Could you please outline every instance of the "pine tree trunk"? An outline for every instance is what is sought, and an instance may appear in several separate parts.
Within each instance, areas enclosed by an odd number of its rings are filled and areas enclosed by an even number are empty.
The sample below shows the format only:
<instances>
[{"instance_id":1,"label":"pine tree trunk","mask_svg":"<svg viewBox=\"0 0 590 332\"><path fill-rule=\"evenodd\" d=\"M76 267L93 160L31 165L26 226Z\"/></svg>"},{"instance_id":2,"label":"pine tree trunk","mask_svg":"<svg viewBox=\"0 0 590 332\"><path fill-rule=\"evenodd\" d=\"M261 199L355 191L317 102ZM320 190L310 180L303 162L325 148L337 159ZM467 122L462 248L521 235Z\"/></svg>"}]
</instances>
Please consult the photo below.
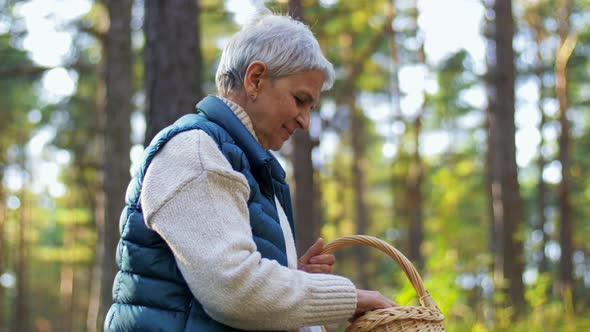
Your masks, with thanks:
<instances>
[{"instance_id":1,"label":"pine tree trunk","mask_svg":"<svg viewBox=\"0 0 590 332\"><path fill-rule=\"evenodd\" d=\"M312 151L314 147L314 143L308 131L304 131L298 130L294 135L292 140L293 144L292 160L294 172L294 179L295 183L294 192L294 211L296 222L296 245L299 255L303 254L316 240L320 236L321 228L321 224L318 205L319 199L316 195L317 191L314 179L314 169L312 159ZM302 5L300 0L289 0L289 12L292 17L303 22L304 22Z\"/></svg>"},{"instance_id":2,"label":"pine tree trunk","mask_svg":"<svg viewBox=\"0 0 590 332\"><path fill-rule=\"evenodd\" d=\"M545 67L542 54L542 44L544 40L543 35L543 28L540 15L536 12L531 25L534 31L535 39L537 50L536 55L535 74L536 78L539 83L539 99L537 105L538 110L540 114L539 132L541 133L537 162L538 173L537 188L537 212L538 220L536 224L536 231L542 233L541 243L538 250L539 258L538 270L542 273L548 271L548 261L544 250L548 241L548 235L545 229L547 218L546 212L547 206L547 185L543 177L543 172L547 162L543 154L543 150L545 146L545 140L543 134L544 128L547 122L547 118L543 104L546 97L544 79L543 77L545 73L544 67Z\"/></svg>"},{"instance_id":3,"label":"pine tree trunk","mask_svg":"<svg viewBox=\"0 0 590 332\"><path fill-rule=\"evenodd\" d=\"M343 61L348 74L345 85L340 92L341 99L337 102L346 109L350 118L350 134L352 154L351 175L353 186L353 198L355 230L355 234L367 234L368 220L365 198L364 169L363 164L365 163L364 148L364 131L362 110L358 109L356 103L356 87L354 82L360 73L365 57L362 56L356 59L352 58L353 52L350 46L352 45L348 45L344 52L346 55ZM366 263L368 260L368 252L366 247L362 246L358 246L353 249L356 261L357 269L357 287L364 289L368 288L368 275L366 267ZM368 54L374 52L367 49Z\"/></svg>"},{"instance_id":4,"label":"pine tree trunk","mask_svg":"<svg viewBox=\"0 0 590 332\"><path fill-rule=\"evenodd\" d=\"M305 22L303 14L302 0L290 0L288 1L289 15L293 18L302 22Z\"/></svg>"},{"instance_id":5,"label":"pine tree trunk","mask_svg":"<svg viewBox=\"0 0 590 332\"><path fill-rule=\"evenodd\" d=\"M496 220L494 212L494 200L495 198L493 189L494 179L494 170L493 165L495 165L494 147L496 144L495 139L499 135L493 131L497 128L491 124L494 119L492 115L496 113L497 106L496 103L496 95L494 78L495 62L495 56L494 51L495 47L495 43L493 39L494 22L486 18L484 31L487 38L487 50L486 63L488 71L485 77L485 82L487 102L486 114L484 128L487 134L487 144L485 154L485 179L486 191L488 199L487 209L488 213L488 246L490 253L494 259L490 262L489 269L493 273L494 281L498 280L501 276L496 275L499 257L498 248L500 244L499 229L496 225ZM493 298L490 298L489 306L494 307ZM494 9L487 5L486 10L490 11Z\"/></svg>"},{"instance_id":6,"label":"pine tree trunk","mask_svg":"<svg viewBox=\"0 0 590 332\"><path fill-rule=\"evenodd\" d=\"M0 186L0 276L2 276L5 271L6 258L5 253L6 253L5 244L5 223L6 217L5 198L3 188L3 186ZM5 294L4 287L0 285L0 331L8 330L5 324L5 305L4 307ZM0 179L4 179L4 172L0 168Z\"/></svg>"},{"instance_id":7,"label":"pine tree trunk","mask_svg":"<svg viewBox=\"0 0 590 332\"><path fill-rule=\"evenodd\" d=\"M419 268L423 267L424 262L420 250L421 245L423 238L423 214L422 210L423 198L422 188L423 176L423 164L419 149L420 145L419 143L422 123L421 119L422 113L414 120L414 136L413 140L414 149L411 160L406 184L408 214L409 224L409 259Z\"/></svg>"},{"instance_id":8,"label":"pine tree trunk","mask_svg":"<svg viewBox=\"0 0 590 332\"><path fill-rule=\"evenodd\" d=\"M355 220L357 234L366 234L369 225L366 203L365 201L364 174L365 153L364 148L366 143L364 139L366 135L364 125L364 115L361 109L358 109L356 105L356 97L357 91L355 83L362 70L364 61L372 55L378 48L383 41L388 31L388 24L392 21L386 21L381 30L376 33L368 42L364 49L360 52L353 52L351 45L347 45L344 51L343 64L347 71L347 75L346 80L337 97L337 104L342 105L348 110L351 120L351 143L353 158L351 167L354 192ZM367 288L368 278L367 270L363 265L367 262L368 252L366 247L360 246L354 249L356 253L359 277L359 288Z\"/></svg>"},{"instance_id":9,"label":"pine tree trunk","mask_svg":"<svg viewBox=\"0 0 590 332\"><path fill-rule=\"evenodd\" d=\"M400 57L396 39L397 31L393 28L397 13L397 9L394 2L386 4L386 21L391 23L386 25L386 37L388 41L392 68L391 74L391 85L390 92L392 108L392 112L389 127L393 128L394 124L404 118L402 116L401 103L402 95L399 78L399 72L401 65ZM407 213L401 203L403 200L396 195L392 195L393 200L391 205L392 207L392 215L397 216L405 216ZM397 187L402 187L398 184L405 182L396 177L394 173L390 182L392 187L391 191L395 192ZM400 220L394 220L391 226L395 228L400 226ZM394 141L398 138L392 133L391 141ZM397 147L398 151L402 151L401 143ZM393 164L400 160L394 160L391 167L393 168ZM411 239L409 243L414 243Z\"/></svg>"},{"instance_id":10,"label":"pine tree trunk","mask_svg":"<svg viewBox=\"0 0 590 332\"><path fill-rule=\"evenodd\" d=\"M26 233L28 225L28 217L27 213L28 205L27 197L25 188L23 188L21 193L19 210L20 214L18 229L18 245L16 261L16 298L14 331L29 332L31 327L30 322L29 293L30 283L29 285L28 246Z\"/></svg>"},{"instance_id":11,"label":"pine tree trunk","mask_svg":"<svg viewBox=\"0 0 590 332\"><path fill-rule=\"evenodd\" d=\"M103 284L102 282L103 276L102 264L105 259L105 251L104 244L102 240L105 236L105 209L105 194L103 190L98 190L95 196L94 203L94 216L97 232L97 239L95 256L95 260L91 270L90 287L90 297L88 305L88 310L86 324L86 329L90 332L95 332L100 330L99 325L105 316L100 317L100 311L104 316L106 308L100 309L106 305L102 296L101 297ZM96 181L99 188L103 188L104 176L103 172L98 171ZM98 82L98 96L104 95L104 82ZM104 144L100 144L100 149L104 149ZM108 300L110 304L111 299Z\"/></svg>"},{"instance_id":12,"label":"pine tree trunk","mask_svg":"<svg viewBox=\"0 0 590 332\"><path fill-rule=\"evenodd\" d=\"M108 12L110 25L105 39L104 52L105 56L104 69L105 102L104 107L104 154L105 158L102 179L104 197L99 193L97 208L101 209L102 199L104 203L104 218L98 212L97 224L98 234L96 260L92 283L94 288L93 296L99 296L90 307L88 321L88 330L92 332L102 328L106 314L112 302L112 286L117 269L115 260L117 243L119 238L119 219L124 203L125 192L130 176L129 172L130 166L130 116L132 109L133 84L131 38L131 14L132 0L103 0Z\"/></svg>"},{"instance_id":13,"label":"pine tree trunk","mask_svg":"<svg viewBox=\"0 0 590 332\"><path fill-rule=\"evenodd\" d=\"M385 27L385 36L388 42L390 53L392 69L391 76L391 88L390 92L393 106L391 120L393 125L395 120L401 117L401 100L402 96L399 79L400 59L398 47L396 41L396 37L397 31L393 28L396 16L397 16L397 10L394 5L394 3L388 3L386 6L386 22L390 22Z\"/></svg>"},{"instance_id":14,"label":"pine tree trunk","mask_svg":"<svg viewBox=\"0 0 590 332\"><path fill-rule=\"evenodd\" d=\"M198 22L199 10L198 1L192 0L151 0L145 2L145 13L144 30L146 38L144 53L145 83L147 107L147 128L144 143L147 146L155 135L162 129L171 124L183 115L193 112L197 101L201 99L203 94L201 90L201 60L199 26Z\"/></svg>"},{"instance_id":15,"label":"pine tree trunk","mask_svg":"<svg viewBox=\"0 0 590 332\"><path fill-rule=\"evenodd\" d=\"M59 324L60 326L59 331L66 332L72 331L73 317L73 305L74 273L74 269L72 265L67 263L64 263L61 270L60 287L62 306L61 317Z\"/></svg>"},{"instance_id":16,"label":"pine tree trunk","mask_svg":"<svg viewBox=\"0 0 590 332\"><path fill-rule=\"evenodd\" d=\"M495 274L498 288L506 294L509 300L502 305L513 307L517 316L522 314L525 305L522 275L524 268L523 246L521 233L523 232L523 214L516 161L515 132L515 77L514 54L512 43L514 32L514 23L512 15L512 5L510 0L497 0L494 4L495 16L494 26L495 56L495 62L491 73L493 83L492 88L493 108L490 108L490 148L493 149L491 186L493 217L497 243L496 247Z\"/></svg>"},{"instance_id":17,"label":"pine tree trunk","mask_svg":"<svg viewBox=\"0 0 590 332\"><path fill-rule=\"evenodd\" d=\"M366 199L365 180L366 165L365 150L366 143L364 139L367 136L364 128L364 117L361 109L356 107L356 99L353 92L348 99L347 106L351 114L351 128L352 152L353 156L352 161L352 171L354 203L355 209L356 234L367 234L369 224ZM364 246L360 246L355 249L359 275L359 287L364 289L368 288L368 275L366 267L366 262L368 262L368 249Z\"/></svg>"},{"instance_id":18,"label":"pine tree trunk","mask_svg":"<svg viewBox=\"0 0 590 332\"><path fill-rule=\"evenodd\" d=\"M536 227L537 231L542 233L541 243L539 247L539 272L548 272L548 261L545 252L545 248L549 239L547 232L545 231L545 227L547 220L546 212L547 206L547 185L543 177L543 173L546 163L542 150L545 145L545 142L543 136L541 136L539 155L537 161L537 167L539 171L537 186L537 209L538 221ZM541 105L538 106L541 113L541 120L539 126L541 134L546 123L546 116ZM540 98L539 104L543 103L541 98ZM540 94L541 97L544 94ZM541 86L544 88L542 83Z\"/></svg>"},{"instance_id":19,"label":"pine tree trunk","mask_svg":"<svg viewBox=\"0 0 590 332\"><path fill-rule=\"evenodd\" d=\"M407 196L409 219L410 223L409 232L410 247L409 255L411 260L420 268L422 267L424 262L420 250L423 238L423 196L422 189L424 174L424 167L420 151L420 138L422 130L422 119L426 110L426 95L423 91L423 101L413 122L414 127L413 148L412 159L409 170L407 184ZM418 10L417 1L415 1L412 10L412 17L415 23L416 29L414 33L415 38L421 41L417 56L420 64L425 67L427 66L423 40L419 37Z\"/></svg>"},{"instance_id":20,"label":"pine tree trunk","mask_svg":"<svg viewBox=\"0 0 590 332\"><path fill-rule=\"evenodd\" d=\"M295 185L294 196L294 214L296 222L296 247L300 255L306 251L316 240L320 236L321 228L319 213L317 190L314 181L314 170L312 160L312 152L314 145L312 140L307 131L299 131L293 135L293 145L292 160L293 164Z\"/></svg>"},{"instance_id":21,"label":"pine tree trunk","mask_svg":"<svg viewBox=\"0 0 590 332\"><path fill-rule=\"evenodd\" d=\"M561 249L560 268L560 290L566 296L572 296L573 278L573 249L572 236L573 232L572 211L570 196L571 141L570 124L567 117L569 105L568 70L567 65L575 44L575 40L568 38L570 33L570 18L573 4L573 0L563 0L558 12L560 44L556 58L555 72L556 82L556 94L559 105L559 120L561 129L559 140L559 159L561 166L562 179L558 191L558 197L560 216L560 236L559 240Z\"/></svg>"},{"instance_id":22,"label":"pine tree trunk","mask_svg":"<svg viewBox=\"0 0 590 332\"><path fill-rule=\"evenodd\" d=\"M105 201L104 256L102 267L103 273L101 297L103 301L100 318L104 318L112 300L112 285L117 269L115 260L117 243L119 238L119 218L124 205L126 189L130 179L130 159L129 152L131 147L130 138L130 117L132 109L133 84L131 38L131 28L130 30L132 0L110 0L106 2L111 24L107 37L106 58L106 99L105 108L106 112L105 141L105 172L104 183Z\"/></svg>"},{"instance_id":23,"label":"pine tree trunk","mask_svg":"<svg viewBox=\"0 0 590 332\"><path fill-rule=\"evenodd\" d=\"M59 331L66 332L71 332L73 327L74 313L73 302L75 269L72 263L67 261L62 262L60 277L61 309L61 315L59 323ZM63 244L64 248L73 248L75 244L73 229L76 226L66 225L63 232Z\"/></svg>"}]
</instances>

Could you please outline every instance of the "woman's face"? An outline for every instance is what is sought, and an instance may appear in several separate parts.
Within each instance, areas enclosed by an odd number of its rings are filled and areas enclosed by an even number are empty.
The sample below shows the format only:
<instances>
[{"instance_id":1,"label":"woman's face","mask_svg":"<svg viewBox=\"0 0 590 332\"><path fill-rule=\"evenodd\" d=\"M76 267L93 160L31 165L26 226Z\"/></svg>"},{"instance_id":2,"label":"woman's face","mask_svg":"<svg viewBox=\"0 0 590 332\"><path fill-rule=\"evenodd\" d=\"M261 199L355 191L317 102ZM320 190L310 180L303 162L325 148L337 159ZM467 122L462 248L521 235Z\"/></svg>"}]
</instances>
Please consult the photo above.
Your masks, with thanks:
<instances>
[{"instance_id":1,"label":"woman's face","mask_svg":"<svg viewBox=\"0 0 590 332\"><path fill-rule=\"evenodd\" d=\"M247 102L246 110L252 121L254 129L261 145L266 149L279 150L290 137L296 129L308 129L311 109L317 105L320 95L324 80L323 72L316 70L311 70L271 80L266 76L262 75L258 81L256 98Z\"/></svg>"}]
</instances>

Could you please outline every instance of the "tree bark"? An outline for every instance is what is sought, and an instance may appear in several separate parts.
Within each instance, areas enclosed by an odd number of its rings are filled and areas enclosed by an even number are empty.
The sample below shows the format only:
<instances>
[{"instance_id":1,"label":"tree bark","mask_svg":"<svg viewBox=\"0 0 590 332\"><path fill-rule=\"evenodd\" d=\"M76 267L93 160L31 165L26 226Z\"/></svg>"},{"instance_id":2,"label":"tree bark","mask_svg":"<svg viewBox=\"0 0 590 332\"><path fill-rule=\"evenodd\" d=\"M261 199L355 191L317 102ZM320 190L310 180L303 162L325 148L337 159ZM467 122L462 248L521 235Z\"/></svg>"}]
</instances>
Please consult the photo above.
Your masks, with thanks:
<instances>
[{"instance_id":1,"label":"tree bark","mask_svg":"<svg viewBox=\"0 0 590 332\"><path fill-rule=\"evenodd\" d=\"M359 75L361 74L364 62L376 51L383 41L387 33L390 21L386 21L382 28L370 39L364 49L355 57L350 45L344 50L343 65L346 69L347 75L344 85L337 96L336 104L340 105L344 105L351 117L351 147L353 152L352 169L351 169L353 181L356 231L357 234L366 234L368 229L368 217L365 199L365 183L364 175L365 169L364 164L366 163L364 147L366 143L364 139L366 135L364 127L364 116L362 110L357 107L356 102L356 82ZM368 252L366 247L360 246L354 249L356 254L359 275L358 279L360 288L368 288L368 278L367 269L363 267L368 257Z\"/></svg>"},{"instance_id":2,"label":"tree bark","mask_svg":"<svg viewBox=\"0 0 590 332\"><path fill-rule=\"evenodd\" d=\"M397 31L393 28L396 17L398 13L394 2L387 3L386 11L387 21L391 23L386 25L386 37L389 42L389 48L392 67L391 78L391 86L390 91L392 107L392 113L390 121L390 125L392 128L396 121L403 119L401 104L402 95L399 78L399 72L401 65L399 51L396 40ZM391 226L399 228L403 222L399 222L407 219L411 223L407 217L408 213L406 208L407 204L405 199L400 199L396 194L392 195L393 200L391 205L393 210L391 214L403 217L398 220L394 220ZM393 172L392 178L390 182L392 187L392 193L395 192L397 187L401 188L400 184L408 182L397 178ZM397 149L399 151L403 150L402 145L403 140L400 140ZM410 235L409 246L416 242L412 240ZM397 157L392 163L392 168L394 163L399 162ZM415 261L415 257L410 257L411 261ZM395 136L391 138L395 141ZM413 230L410 230L411 235Z\"/></svg>"},{"instance_id":3,"label":"tree bark","mask_svg":"<svg viewBox=\"0 0 590 332\"><path fill-rule=\"evenodd\" d=\"M16 288L15 323L15 327L14 331L21 331L26 332L30 331L31 326L30 324L29 291L30 283L29 285L28 246L26 232L28 225L28 217L27 213L28 205L27 197L25 188L23 188L20 196L20 206L19 210L20 214L18 229L18 247L16 263Z\"/></svg>"},{"instance_id":4,"label":"tree bark","mask_svg":"<svg viewBox=\"0 0 590 332\"><path fill-rule=\"evenodd\" d=\"M131 38L131 14L132 0L103 0L108 13L110 24L105 40L104 51L105 58L104 67L105 102L104 107L104 151L105 159L102 178L103 192L98 194L98 209L104 201L104 218L99 214L97 221L98 238L97 243L96 262L93 278L94 291L92 295L98 297L90 307L87 329L91 332L101 329L107 312L112 302L112 286L117 269L115 260L117 243L119 238L119 217L123 207L126 189L130 176L130 116L132 109L133 84Z\"/></svg>"},{"instance_id":5,"label":"tree bark","mask_svg":"<svg viewBox=\"0 0 590 332\"><path fill-rule=\"evenodd\" d=\"M562 0L558 11L558 15L560 43L555 62L556 94L559 105L559 120L561 129L559 140L559 160L561 164L561 173L562 177L558 191L558 197L560 216L560 235L559 239L561 250L559 282L560 290L564 296L571 296L573 284L573 244L572 237L573 231L572 210L570 196L571 141L570 124L567 117L569 105L568 71L567 64L575 46L575 38L570 37L570 17L572 12L573 0Z\"/></svg>"},{"instance_id":6,"label":"tree bark","mask_svg":"<svg viewBox=\"0 0 590 332\"><path fill-rule=\"evenodd\" d=\"M198 22L199 10L198 0L151 0L145 2L145 14L144 29L146 40L144 54L145 84L147 107L147 128L144 143L147 146L155 135L162 129L171 124L183 115L193 112L196 102L202 98L201 83L201 60L199 26Z\"/></svg>"},{"instance_id":7,"label":"tree bark","mask_svg":"<svg viewBox=\"0 0 590 332\"><path fill-rule=\"evenodd\" d=\"M292 161L293 166L295 186L294 187L294 213L296 221L295 233L296 235L296 245L299 255L303 254L316 240L320 236L321 230L321 220L319 210L319 204L318 189L315 184L313 163L312 158L312 151L315 145L308 131L297 130L292 139L293 145ZM301 0L289 0L289 12L292 17L304 23L303 10Z\"/></svg>"},{"instance_id":8,"label":"tree bark","mask_svg":"<svg viewBox=\"0 0 590 332\"><path fill-rule=\"evenodd\" d=\"M545 231L545 227L547 220L546 210L547 208L547 198L548 194L547 189L547 185L543 177L543 172L547 162L546 161L543 155L543 148L545 145L545 141L541 133L541 140L539 144L539 155L537 159L537 167L539 172L537 186L537 213L538 219L536 227L537 231L541 232L542 236L539 251L540 258L539 259L539 272L548 272L548 262L547 257L545 254L545 248L549 239L547 232ZM544 127L547 122L546 116L543 109L542 102L542 98L541 96L538 107L541 114L541 120L539 126L539 132L542 133ZM544 84L541 83L540 91L544 91ZM544 93L540 92L540 96L544 95Z\"/></svg>"},{"instance_id":9,"label":"tree bark","mask_svg":"<svg viewBox=\"0 0 590 332\"><path fill-rule=\"evenodd\" d=\"M422 186L424 174L423 168L424 168L419 149L421 144L419 144L422 125L422 114L419 114L413 122L414 126L413 138L414 146L406 183L407 202L409 226L409 259L419 268L423 267L424 261L420 250L423 237L423 197Z\"/></svg>"},{"instance_id":10,"label":"tree bark","mask_svg":"<svg viewBox=\"0 0 590 332\"><path fill-rule=\"evenodd\" d=\"M494 78L494 71L496 66L495 59L495 43L493 39L494 21L486 18L484 31L487 38L487 51L486 62L488 69L485 80L487 102L486 115L484 125L487 135L487 145L485 153L485 177L486 191L488 198L487 208L489 221L488 234L488 249L495 260L489 264L489 271L493 271L495 280L497 276L495 272L496 260L498 260L498 246L501 238L498 234L500 228L496 226L496 222L494 210L494 194L492 189L494 182L494 172L493 165L495 165L494 147L496 144L494 140L499 135L493 131L497 128L491 125L493 118L492 116L497 108L496 101L496 92ZM490 5L486 5L486 11L492 11L493 9ZM493 306L493 302L489 305Z\"/></svg>"},{"instance_id":11,"label":"tree bark","mask_svg":"<svg viewBox=\"0 0 590 332\"><path fill-rule=\"evenodd\" d=\"M357 234L367 234L368 220L365 198L365 180L364 173L365 169L364 165L365 161L364 144L364 131L362 110L358 109L356 103L356 90L355 83L356 79L361 72L363 62L366 57L353 58L353 52L349 44L344 51L343 63L347 71L347 78L337 103L344 106L350 118L350 132L352 155L351 171L353 188L353 197L355 232ZM366 247L362 246L354 247L354 253L357 267L357 288L368 289L368 275L366 267L366 263L368 260L368 252ZM376 47L377 42L373 42L364 50L363 54L371 54Z\"/></svg>"},{"instance_id":12,"label":"tree bark","mask_svg":"<svg viewBox=\"0 0 590 332\"><path fill-rule=\"evenodd\" d=\"M0 186L0 275L1 277L5 270L6 259L5 252L6 254L5 243L5 225L6 215L5 200L6 200L3 189L3 186ZM8 329L5 325L5 318L4 311L5 313L4 298L5 294L4 287L0 285L0 330ZM4 179L4 173L1 166L0 169L0 179ZM4 151L3 149L0 151Z\"/></svg>"},{"instance_id":13,"label":"tree bark","mask_svg":"<svg viewBox=\"0 0 590 332\"><path fill-rule=\"evenodd\" d=\"M103 190L98 190L95 195L94 204L94 217L97 230L97 238L95 260L91 271L90 286L90 297L88 305L88 309L86 325L88 332L94 332L99 331L99 327L100 321L104 320L104 316L107 310L105 301L102 290L103 285L102 281L104 272L102 269L103 262L105 259L105 250L103 240L105 236L105 194ZM99 189L104 187L104 173L98 170L96 182ZM99 80L97 96L104 96L104 83ZM104 144L100 144L99 149L104 150ZM109 297L108 302L112 300Z\"/></svg>"},{"instance_id":14,"label":"tree bark","mask_svg":"<svg viewBox=\"0 0 590 332\"><path fill-rule=\"evenodd\" d=\"M352 172L356 228L356 234L368 234L369 218L367 210L365 183L366 162L365 149L366 143L364 139L366 135L364 123L364 116L362 110L356 106L356 99L354 91L347 100L346 105L351 114L351 141L353 155L352 162ZM359 288L368 289L368 275L366 267L366 262L368 262L368 253L367 248L362 245L355 249L359 273Z\"/></svg>"},{"instance_id":15,"label":"tree bark","mask_svg":"<svg viewBox=\"0 0 590 332\"><path fill-rule=\"evenodd\" d=\"M66 332L71 332L73 328L74 314L74 309L73 305L74 297L74 283L75 271L73 263L67 260L62 262L60 277L61 309L61 317L59 323L59 331ZM63 235L63 243L64 249L73 248L75 244L74 231L75 226L68 224L64 226Z\"/></svg>"},{"instance_id":16,"label":"tree bark","mask_svg":"<svg viewBox=\"0 0 590 332\"><path fill-rule=\"evenodd\" d=\"M523 214L516 161L515 132L515 76L514 53L512 42L514 34L514 22L512 14L512 4L510 0L496 0L494 4L495 18L494 25L495 59L492 73L492 91L491 96L494 100L490 109L489 120L490 129L489 134L492 157L492 180L491 184L492 202L492 210L496 236L495 275L498 288L507 295L508 302L504 302L502 306L510 306L514 308L514 312L517 317L522 314L525 306L522 276L524 264L522 236Z\"/></svg>"},{"instance_id":17,"label":"tree bark","mask_svg":"<svg viewBox=\"0 0 590 332\"><path fill-rule=\"evenodd\" d=\"M538 219L536 225L536 230L542 234L540 247L538 251L539 259L538 270L542 273L548 271L548 261L544 250L548 241L548 235L545 231L545 227L547 220L546 212L548 195L547 184L544 180L543 173L547 162L543 154L543 149L545 146L545 140L543 135L543 131L547 121L543 103L546 96L544 80L545 69L542 52L542 44L545 38L543 30L542 19L536 8L536 11L531 18L531 26L534 32L534 36L537 50L536 51L535 77L539 83L539 98L537 106L540 116L539 131L541 134L537 162L538 173L537 188L537 215Z\"/></svg>"},{"instance_id":18,"label":"tree bark","mask_svg":"<svg viewBox=\"0 0 590 332\"><path fill-rule=\"evenodd\" d=\"M424 265L424 260L421 254L420 250L423 238L423 194L422 189L424 174L424 166L420 151L420 138L422 130L422 120L426 111L426 93L423 92L423 101L413 122L414 130L412 159L406 184L409 223L409 241L410 239L409 253L410 259L420 268ZM414 33L415 38L421 41L417 56L419 63L425 67L427 66L424 48L424 41L419 37L418 10L418 5L415 0L412 10L412 17L415 23L416 29Z\"/></svg>"}]
</instances>

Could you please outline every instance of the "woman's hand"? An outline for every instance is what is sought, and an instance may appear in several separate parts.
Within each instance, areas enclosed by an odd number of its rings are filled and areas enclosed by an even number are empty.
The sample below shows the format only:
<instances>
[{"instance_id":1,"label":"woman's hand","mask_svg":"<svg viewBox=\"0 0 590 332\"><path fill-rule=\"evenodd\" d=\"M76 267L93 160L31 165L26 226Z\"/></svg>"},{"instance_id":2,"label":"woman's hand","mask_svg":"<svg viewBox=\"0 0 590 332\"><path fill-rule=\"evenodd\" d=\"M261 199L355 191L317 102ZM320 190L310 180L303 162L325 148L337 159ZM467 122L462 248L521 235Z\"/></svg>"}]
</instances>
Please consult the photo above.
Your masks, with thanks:
<instances>
[{"instance_id":1,"label":"woman's hand","mask_svg":"<svg viewBox=\"0 0 590 332\"><path fill-rule=\"evenodd\" d=\"M324 242L322 238L319 238L307 251L302 257L298 259L298 269L306 272L313 273L332 273L335 262L335 256L331 254L326 254L320 255L324 247Z\"/></svg>"},{"instance_id":2,"label":"woman's hand","mask_svg":"<svg viewBox=\"0 0 590 332\"><path fill-rule=\"evenodd\" d=\"M396 303L380 294L378 291L374 291L364 290L357 289L357 307L354 315L351 321L357 318L361 315L368 311L378 309L384 309L392 307L398 306Z\"/></svg>"}]
</instances>

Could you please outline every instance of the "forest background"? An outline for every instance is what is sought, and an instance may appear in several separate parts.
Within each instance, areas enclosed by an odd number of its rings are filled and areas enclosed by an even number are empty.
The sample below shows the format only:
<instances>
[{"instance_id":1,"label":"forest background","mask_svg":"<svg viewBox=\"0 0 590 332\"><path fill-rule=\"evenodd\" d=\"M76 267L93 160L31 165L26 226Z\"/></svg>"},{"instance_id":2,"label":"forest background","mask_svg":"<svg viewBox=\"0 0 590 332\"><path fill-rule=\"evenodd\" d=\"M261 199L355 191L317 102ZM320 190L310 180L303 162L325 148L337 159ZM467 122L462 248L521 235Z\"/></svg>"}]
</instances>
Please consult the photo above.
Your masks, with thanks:
<instances>
[{"instance_id":1,"label":"forest background","mask_svg":"<svg viewBox=\"0 0 590 332\"><path fill-rule=\"evenodd\" d=\"M306 248L320 235L329 240L349 234L368 234L388 241L412 260L444 314L447 331L590 331L590 204L590 0L398 0L388 1L286 0L265 2L272 10L290 14L308 23L337 71L336 87L323 95L321 105L312 115L310 132L297 134L278 155L292 185L299 249ZM125 189L144 147L157 131L189 111L204 94L214 94L214 75L221 48L254 9L249 2L213 0L0 0L0 331L98 331L110 303L119 220ZM338 252L337 272L353 279L358 286L377 289L404 305L417 304L416 294L392 259L373 249L357 247Z\"/></svg>"}]
</instances>

